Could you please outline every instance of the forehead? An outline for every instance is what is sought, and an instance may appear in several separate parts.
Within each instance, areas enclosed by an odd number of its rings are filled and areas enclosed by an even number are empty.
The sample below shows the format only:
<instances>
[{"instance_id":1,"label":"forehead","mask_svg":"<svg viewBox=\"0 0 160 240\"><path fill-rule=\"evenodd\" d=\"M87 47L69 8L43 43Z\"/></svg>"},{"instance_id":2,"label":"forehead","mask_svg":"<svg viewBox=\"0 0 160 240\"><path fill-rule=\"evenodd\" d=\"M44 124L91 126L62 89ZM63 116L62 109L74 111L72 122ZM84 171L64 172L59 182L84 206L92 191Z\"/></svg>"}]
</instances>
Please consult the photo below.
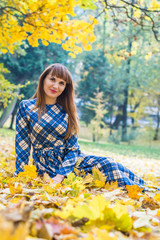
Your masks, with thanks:
<instances>
[{"instance_id":1,"label":"forehead","mask_svg":"<svg viewBox=\"0 0 160 240\"><path fill-rule=\"evenodd\" d=\"M48 77L52 77L53 79L53 76L56 80L61 81L65 81L65 80L59 77L58 77L55 75L51 73L50 74L49 72Z\"/></svg>"},{"instance_id":2,"label":"forehead","mask_svg":"<svg viewBox=\"0 0 160 240\"><path fill-rule=\"evenodd\" d=\"M59 79L63 80L67 83L70 83L71 81L70 76L68 72L64 67L60 67L56 66L57 67L52 68L50 72L51 76L53 76Z\"/></svg>"}]
</instances>

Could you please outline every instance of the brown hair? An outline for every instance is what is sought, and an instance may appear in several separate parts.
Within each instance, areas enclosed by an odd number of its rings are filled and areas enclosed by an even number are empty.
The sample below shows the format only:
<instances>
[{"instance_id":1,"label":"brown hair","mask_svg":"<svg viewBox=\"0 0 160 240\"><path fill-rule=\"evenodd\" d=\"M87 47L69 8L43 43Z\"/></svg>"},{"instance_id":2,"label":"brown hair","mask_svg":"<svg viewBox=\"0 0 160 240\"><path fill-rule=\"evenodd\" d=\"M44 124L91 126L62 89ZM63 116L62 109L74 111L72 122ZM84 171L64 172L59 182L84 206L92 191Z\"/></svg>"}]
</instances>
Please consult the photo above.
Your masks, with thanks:
<instances>
[{"instance_id":1,"label":"brown hair","mask_svg":"<svg viewBox=\"0 0 160 240\"><path fill-rule=\"evenodd\" d=\"M45 98L44 87L44 80L49 73L51 73L51 75L64 80L66 82L66 86L64 90L60 96L58 96L57 101L65 110L68 114L68 128L65 137L66 140L72 134L77 134L79 129L78 124L78 120L77 113L74 101L74 93L72 77L70 73L67 68L63 65L58 63L56 63L47 67L42 73L39 79L39 81L37 89L35 93L32 98L37 98L36 105L32 110L36 108L38 108L38 118L39 120L46 108Z\"/></svg>"}]
</instances>

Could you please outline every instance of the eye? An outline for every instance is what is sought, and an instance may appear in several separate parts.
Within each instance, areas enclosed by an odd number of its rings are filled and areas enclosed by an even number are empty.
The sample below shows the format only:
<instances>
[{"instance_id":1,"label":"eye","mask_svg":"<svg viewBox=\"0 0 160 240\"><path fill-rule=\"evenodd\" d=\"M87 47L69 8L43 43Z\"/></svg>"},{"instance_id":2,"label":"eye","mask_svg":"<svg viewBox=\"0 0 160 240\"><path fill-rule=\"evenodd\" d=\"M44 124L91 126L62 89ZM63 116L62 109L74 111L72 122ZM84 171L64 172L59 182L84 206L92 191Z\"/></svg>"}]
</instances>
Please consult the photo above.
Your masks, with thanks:
<instances>
[{"instance_id":1,"label":"eye","mask_svg":"<svg viewBox=\"0 0 160 240\"><path fill-rule=\"evenodd\" d=\"M55 81L55 77L53 77L49 78L53 81Z\"/></svg>"},{"instance_id":2,"label":"eye","mask_svg":"<svg viewBox=\"0 0 160 240\"><path fill-rule=\"evenodd\" d=\"M60 84L61 85L65 85L65 82L61 81Z\"/></svg>"}]
</instances>

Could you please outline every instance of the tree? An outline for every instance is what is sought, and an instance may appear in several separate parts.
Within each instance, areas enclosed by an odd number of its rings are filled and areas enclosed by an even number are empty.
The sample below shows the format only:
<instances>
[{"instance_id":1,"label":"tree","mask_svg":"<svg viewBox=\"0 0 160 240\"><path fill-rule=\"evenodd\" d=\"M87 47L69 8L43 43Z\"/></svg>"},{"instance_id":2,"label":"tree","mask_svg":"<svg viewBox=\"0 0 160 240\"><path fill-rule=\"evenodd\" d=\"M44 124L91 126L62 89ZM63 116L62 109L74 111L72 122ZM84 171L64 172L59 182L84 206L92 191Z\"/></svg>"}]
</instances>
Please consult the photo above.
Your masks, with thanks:
<instances>
[{"instance_id":1,"label":"tree","mask_svg":"<svg viewBox=\"0 0 160 240\"><path fill-rule=\"evenodd\" d=\"M17 85L20 89L16 92L16 96L22 94L23 98L30 98L34 93L37 86L37 81L40 74L46 66L54 62L59 62L63 63L67 66L68 53L64 50L63 50L61 46L56 44L49 44L48 46L44 46L41 42L38 48L34 48L27 44L27 41L24 47L21 48L24 50L23 55L14 53L14 54L7 53L7 54L1 56L0 60L3 62L5 67L11 72L5 76L7 77L14 87ZM10 102L8 106L4 106L2 114L0 118L0 127L2 127L7 119L12 113L12 118L10 128L12 128L13 123L19 102L19 100L15 97L11 99L11 95L9 95L9 92L6 92L6 96L10 97ZM26 85L27 81L31 82ZM20 87L23 85L24 89ZM25 84L25 88L24 86L23 84Z\"/></svg>"},{"instance_id":2,"label":"tree","mask_svg":"<svg viewBox=\"0 0 160 240\"><path fill-rule=\"evenodd\" d=\"M85 50L91 50L91 43L95 41L94 31L94 26L98 21L91 16L85 17L85 19L76 20L76 7L82 7L86 3L88 8L93 9L95 8L91 1L90 4L87 4L87 0L83 0L83 2L74 0L58 0L54 1L46 0L41 1L37 0L32 0L28 1L22 0L2 0L0 4L0 23L1 21L0 30L0 41L1 51L5 54L8 50L12 53L27 39L29 43L32 47L38 47L40 39L44 45L48 45L50 43L55 43L62 44L62 46L65 50L69 51L71 55L79 53L82 51L82 47Z\"/></svg>"},{"instance_id":3,"label":"tree","mask_svg":"<svg viewBox=\"0 0 160 240\"><path fill-rule=\"evenodd\" d=\"M87 108L93 111L94 111L95 115L93 119L91 121L89 125L90 128L92 132L92 138L93 142L97 141L98 143L100 138L103 134L103 132L102 130L105 126L104 119L104 115L105 115L107 111L106 110L106 99L104 102L103 97L103 92L99 92L99 90L97 87L97 91L95 94L94 92L95 98L90 98L90 103L88 103Z\"/></svg>"},{"instance_id":4,"label":"tree","mask_svg":"<svg viewBox=\"0 0 160 240\"><path fill-rule=\"evenodd\" d=\"M99 4L100 11L104 13L106 18L110 18L111 17L116 25L121 25L128 24L128 22L132 22L135 26L139 26L143 32L146 31L152 32L154 36L157 41L160 41L159 20L160 7L160 3L159 0L146 0L148 1L140 0L101 0L101 5Z\"/></svg>"},{"instance_id":5,"label":"tree","mask_svg":"<svg viewBox=\"0 0 160 240\"><path fill-rule=\"evenodd\" d=\"M85 56L83 60L83 64L81 72L81 79L78 83L76 89L77 97L81 98L80 99L79 106L81 114L81 120L88 124L90 123L91 119L93 119L96 113L92 110L87 108L88 103L90 103L90 98L95 98L95 94L97 93L97 87L101 93L102 91L103 93L103 97L106 98L106 87L107 85L105 80L108 70L109 66L107 60L104 56L104 55L103 51L98 50L94 50L85 55Z\"/></svg>"},{"instance_id":6,"label":"tree","mask_svg":"<svg viewBox=\"0 0 160 240\"><path fill-rule=\"evenodd\" d=\"M76 19L76 9L79 7L84 8L83 4L88 1L83 0L83 2L74 0L59 0L55 1L45 0L41 1L37 0L32 0L28 1L22 0L2 0L0 3L0 51L4 54L10 52L11 54L21 52L21 47L24 43L27 40L32 47L38 47L40 40L46 46L50 43L54 43L61 44L64 49L70 52L71 57L75 57L75 54L82 52L82 49L87 50L91 50L91 43L95 41L94 26L98 21L91 16L85 16L85 19ZM87 8L93 9L95 8L94 4L90 0L90 4L86 3ZM9 86L8 82L7 87L8 91L12 91L13 85ZM0 78L0 85L3 85L3 78Z\"/></svg>"}]
</instances>

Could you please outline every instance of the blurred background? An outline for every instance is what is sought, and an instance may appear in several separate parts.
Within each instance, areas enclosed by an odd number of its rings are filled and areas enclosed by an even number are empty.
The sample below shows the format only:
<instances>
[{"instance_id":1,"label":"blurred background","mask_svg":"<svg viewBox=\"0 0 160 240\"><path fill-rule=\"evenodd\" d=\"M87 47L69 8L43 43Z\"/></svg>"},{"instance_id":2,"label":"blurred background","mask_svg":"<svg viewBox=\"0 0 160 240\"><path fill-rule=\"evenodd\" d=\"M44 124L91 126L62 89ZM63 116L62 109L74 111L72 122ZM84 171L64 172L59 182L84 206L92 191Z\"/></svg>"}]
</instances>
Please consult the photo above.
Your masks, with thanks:
<instances>
[{"instance_id":1,"label":"blurred background","mask_svg":"<svg viewBox=\"0 0 160 240\"><path fill-rule=\"evenodd\" d=\"M73 77L75 92L75 99L80 123L79 142L84 150L112 151L116 153L146 156L152 158L159 159L160 149L160 53L160 2L155 0L144 1L140 0L120 1L113 0L109 1L94 1L90 0L78 1L52 1L46 0L42 3L37 1L13 1L9 2L2 0L0 8L1 13L0 42L0 137L15 137L15 121L17 109L21 100L31 98L35 92L40 74L47 66L53 63L62 63L69 69Z\"/></svg>"}]
</instances>

